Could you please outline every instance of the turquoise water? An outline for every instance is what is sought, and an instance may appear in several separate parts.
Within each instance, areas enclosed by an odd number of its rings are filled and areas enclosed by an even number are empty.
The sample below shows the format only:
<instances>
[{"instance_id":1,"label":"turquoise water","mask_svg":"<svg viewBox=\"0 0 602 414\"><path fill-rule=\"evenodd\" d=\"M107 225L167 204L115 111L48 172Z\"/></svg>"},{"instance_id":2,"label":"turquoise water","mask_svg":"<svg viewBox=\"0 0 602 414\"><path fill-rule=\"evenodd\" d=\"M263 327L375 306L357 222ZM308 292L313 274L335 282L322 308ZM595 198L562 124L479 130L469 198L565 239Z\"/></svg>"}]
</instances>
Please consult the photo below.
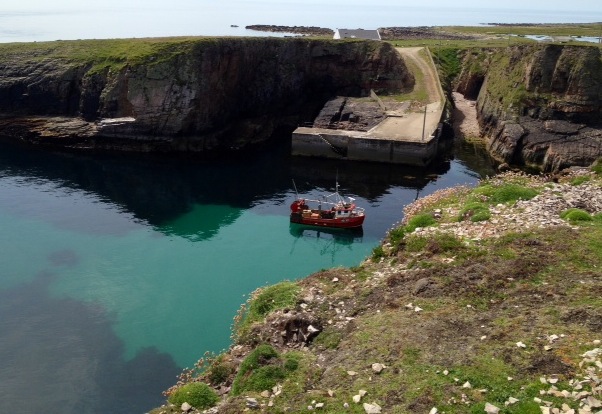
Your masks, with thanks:
<instances>
[{"instance_id":1,"label":"turquoise water","mask_svg":"<svg viewBox=\"0 0 602 414\"><path fill-rule=\"evenodd\" d=\"M283 280L300 278L323 268L358 265L378 243L388 228L401 219L403 206L422 195L458 183L474 183L487 169L487 162L473 154L464 161L448 158L425 170L373 164L361 164L291 158L284 147L243 159L208 161L42 153L1 144L0 157L0 359L9 363L0 373L0 412L6 412L18 405L21 413L54 412L70 413L141 412L162 402L161 391L173 384L182 367L191 366L206 350L217 352L229 346L230 325L237 310L255 288ZM331 192L337 173L343 194L352 196L368 210L363 233L327 233L290 226L287 209L294 196L291 178L295 180L300 191L314 197Z\"/></svg>"}]
</instances>

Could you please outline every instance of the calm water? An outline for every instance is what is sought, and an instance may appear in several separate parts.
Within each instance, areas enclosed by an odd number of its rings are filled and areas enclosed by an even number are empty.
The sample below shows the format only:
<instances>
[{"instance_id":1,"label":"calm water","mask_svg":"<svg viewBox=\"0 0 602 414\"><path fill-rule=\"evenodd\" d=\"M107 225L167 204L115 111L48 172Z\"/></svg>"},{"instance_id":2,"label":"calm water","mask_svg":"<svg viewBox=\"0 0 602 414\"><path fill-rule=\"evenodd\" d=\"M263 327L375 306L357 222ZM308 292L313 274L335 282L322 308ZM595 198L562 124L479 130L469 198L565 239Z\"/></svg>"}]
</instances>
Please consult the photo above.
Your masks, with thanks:
<instances>
[{"instance_id":1,"label":"calm water","mask_svg":"<svg viewBox=\"0 0 602 414\"><path fill-rule=\"evenodd\" d=\"M248 293L265 284L299 278L323 268L358 265L378 243L387 229L402 218L402 207L419 196L459 183L475 183L479 175L490 172L486 158L470 147L426 170L374 164L357 164L289 157L286 145L253 157L223 161L168 160L120 156L92 156L27 151L0 143L0 361L0 412L10 412L17 406L20 413L60 412L65 414L142 412L162 402L161 391L171 385L183 366L191 366L206 350L219 351L228 346L231 320ZM294 196L291 179L295 179L299 190L317 197L332 190L337 170L343 194L354 196L368 211L363 234L349 236L290 229L287 209Z\"/></svg>"},{"instance_id":2,"label":"calm water","mask_svg":"<svg viewBox=\"0 0 602 414\"><path fill-rule=\"evenodd\" d=\"M248 24L272 24L294 26L318 26L330 28L374 28L390 26L416 26L477 25L485 23L559 23L602 22L602 10L595 0L580 0L570 3L546 2L543 6L530 2L524 7L513 7L512 3L493 6L467 7L460 4L445 2L443 6L429 5L417 6L385 0L377 0L369 3L333 0L328 2L268 0L226 0L218 2L205 2L197 0L180 0L167 2L155 0L146 1L141 8L141 2L130 0L91 2L26 0L0 6L0 42L19 42L78 39L213 35L222 36L256 36L265 34L243 29Z\"/></svg>"}]
</instances>

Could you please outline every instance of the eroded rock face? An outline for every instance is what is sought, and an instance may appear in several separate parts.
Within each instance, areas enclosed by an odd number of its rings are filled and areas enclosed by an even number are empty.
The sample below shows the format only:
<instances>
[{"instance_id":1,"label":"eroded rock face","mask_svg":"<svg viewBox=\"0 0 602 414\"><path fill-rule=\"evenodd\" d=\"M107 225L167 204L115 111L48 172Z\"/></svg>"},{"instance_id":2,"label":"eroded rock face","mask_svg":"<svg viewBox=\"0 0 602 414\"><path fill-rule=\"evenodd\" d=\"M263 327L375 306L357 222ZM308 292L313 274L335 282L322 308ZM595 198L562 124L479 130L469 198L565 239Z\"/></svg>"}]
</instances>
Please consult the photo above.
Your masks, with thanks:
<instances>
[{"instance_id":1,"label":"eroded rock face","mask_svg":"<svg viewBox=\"0 0 602 414\"><path fill-rule=\"evenodd\" d=\"M0 54L0 115L5 119L27 116L54 116L79 118L89 123L89 128L96 132L71 146L90 148L114 148L171 151L198 151L239 148L267 140L278 127L294 127L309 113L313 114L330 97L336 95L366 96L371 88L382 93L401 91L412 86L414 81L399 55L389 44L378 42L340 42L325 40L292 39L216 38L189 42L182 53L152 56L145 61L129 62L117 68L99 70L90 64L50 54L45 56L10 54ZM40 134L33 130L18 137L37 143L45 143L47 134ZM107 118L132 118L131 122L104 126L97 121ZM0 126L0 135L13 136L10 130Z\"/></svg>"},{"instance_id":2,"label":"eroded rock face","mask_svg":"<svg viewBox=\"0 0 602 414\"><path fill-rule=\"evenodd\" d=\"M534 45L513 47L503 50L487 50L464 55L464 69L457 80L457 89L464 94L473 96L478 95L477 112L480 126L486 137L490 154L501 162L535 167L545 171L553 171L574 165L581 166L589 165L602 155L602 60L599 48L587 46Z\"/></svg>"}]
</instances>

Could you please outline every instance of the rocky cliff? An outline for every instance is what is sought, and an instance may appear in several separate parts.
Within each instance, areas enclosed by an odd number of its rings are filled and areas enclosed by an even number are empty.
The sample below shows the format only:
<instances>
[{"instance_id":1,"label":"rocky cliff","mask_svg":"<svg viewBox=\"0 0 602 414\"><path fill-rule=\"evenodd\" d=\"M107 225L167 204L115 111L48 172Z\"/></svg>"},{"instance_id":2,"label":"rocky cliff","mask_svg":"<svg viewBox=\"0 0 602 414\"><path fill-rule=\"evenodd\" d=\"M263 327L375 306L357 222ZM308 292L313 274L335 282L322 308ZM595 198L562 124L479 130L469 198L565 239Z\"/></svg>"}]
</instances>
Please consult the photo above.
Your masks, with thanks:
<instances>
[{"instance_id":1,"label":"rocky cliff","mask_svg":"<svg viewBox=\"0 0 602 414\"><path fill-rule=\"evenodd\" d=\"M535 167L547 171L557 170L573 165L589 165L602 155L602 61L599 47L551 45L522 45L501 49L482 50L466 52L462 58L462 70L457 79L456 89L467 96L476 98L479 122L486 138L489 152L501 162Z\"/></svg>"},{"instance_id":2,"label":"rocky cliff","mask_svg":"<svg viewBox=\"0 0 602 414\"><path fill-rule=\"evenodd\" d=\"M389 44L377 42L265 38L175 38L84 41L0 45L0 135L30 142L91 149L112 149L146 151L201 151L240 148L269 139L278 128L291 128L315 114L327 99L335 95L365 96L372 88L382 93L395 92L411 87L414 81L400 57Z\"/></svg>"}]
</instances>

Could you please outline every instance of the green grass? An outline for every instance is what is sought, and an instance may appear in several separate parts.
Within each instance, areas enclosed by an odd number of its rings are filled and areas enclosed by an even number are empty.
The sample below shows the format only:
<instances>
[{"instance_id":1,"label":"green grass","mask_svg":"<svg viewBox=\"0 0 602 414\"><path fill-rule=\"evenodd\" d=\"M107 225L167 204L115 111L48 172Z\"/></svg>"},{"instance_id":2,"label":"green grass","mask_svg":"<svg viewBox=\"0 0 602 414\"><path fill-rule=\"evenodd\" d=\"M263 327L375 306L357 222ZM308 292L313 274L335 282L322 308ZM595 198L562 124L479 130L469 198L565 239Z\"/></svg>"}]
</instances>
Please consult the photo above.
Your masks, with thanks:
<instances>
[{"instance_id":1,"label":"green grass","mask_svg":"<svg viewBox=\"0 0 602 414\"><path fill-rule=\"evenodd\" d=\"M379 245L373 248L371 256L371 260L374 262L377 262L386 257L386 255L382 245L379 244Z\"/></svg>"},{"instance_id":2,"label":"green grass","mask_svg":"<svg viewBox=\"0 0 602 414\"><path fill-rule=\"evenodd\" d=\"M279 354L270 345L264 344L255 348L245 359L241 364L232 386L232 395L238 395L245 391L261 391L272 388L277 382L285 377L285 373L284 368L280 364ZM270 365L275 361L277 365Z\"/></svg>"},{"instance_id":3,"label":"green grass","mask_svg":"<svg viewBox=\"0 0 602 414\"><path fill-rule=\"evenodd\" d=\"M602 159L598 159L594 164L591 169L592 169L592 171L598 175L602 175Z\"/></svg>"},{"instance_id":4,"label":"green grass","mask_svg":"<svg viewBox=\"0 0 602 414\"><path fill-rule=\"evenodd\" d=\"M255 348L245 359L241 364L238 372L233 382L231 394L235 396L248 392L261 392L266 390L270 390L276 385L283 382L288 376L292 374L300 368L302 358L302 354L293 352L281 355L272 347L266 344L262 344Z\"/></svg>"},{"instance_id":5,"label":"green grass","mask_svg":"<svg viewBox=\"0 0 602 414\"><path fill-rule=\"evenodd\" d=\"M511 183L507 183L500 186L496 186L488 184L482 185L477 188L474 193L477 196L484 196L487 198L487 202L491 204L508 203L515 202L519 200L529 200L536 196L538 193L535 189Z\"/></svg>"},{"instance_id":6,"label":"green grass","mask_svg":"<svg viewBox=\"0 0 602 414\"><path fill-rule=\"evenodd\" d=\"M469 220L475 222L486 221L491 217L491 213L487 204L478 202L470 202L460 210L458 217L458 221Z\"/></svg>"},{"instance_id":7,"label":"green grass","mask_svg":"<svg viewBox=\"0 0 602 414\"><path fill-rule=\"evenodd\" d=\"M403 59L406 65L414 77L415 81L414 87L412 91L402 94L392 95L389 97L399 102L412 101L416 101L424 104L429 102L429 97L425 82L425 75L415 63L410 59Z\"/></svg>"},{"instance_id":8,"label":"green grass","mask_svg":"<svg viewBox=\"0 0 602 414\"><path fill-rule=\"evenodd\" d=\"M253 323L263 321L266 315L276 310L294 306L297 301L297 297L300 287L294 282L286 281L274 285L262 288L255 292L248 304L241 309L235 321L235 334L240 338L245 336Z\"/></svg>"},{"instance_id":9,"label":"green grass","mask_svg":"<svg viewBox=\"0 0 602 414\"><path fill-rule=\"evenodd\" d=\"M422 213L424 214L419 214L411 218L408 222L405 227L406 233L410 233L414 231L418 228L424 228L432 226L438 223L437 222L432 215L427 213Z\"/></svg>"},{"instance_id":10,"label":"green grass","mask_svg":"<svg viewBox=\"0 0 602 414\"><path fill-rule=\"evenodd\" d=\"M444 30L452 32L467 34L494 35L503 35L512 34L518 36L534 35L553 36L576 36L597 37L601 35L602 29L602 25L594 23L584 24L556 24L534 25L523 25L517 24L513 25L493 26L451 26L443 27Z\"/></svg>"},{"instance_id":11,"label":"green grass","mask_svg":"<svg viewBox=\"0 0 602 414\"><path fill-rule=\"evenodd\" d=\"M588 176L578 176L580 177L576 177L571 180L570 184L574 186L578 186L582 184L591 180L592 179Z\"/></svg>"},{"instance_id":12,"label":"green grass","mask_svg":"<svg viewBox=\"0 0 602 414\"><path fill-rule=\"evenodd\" d=\"M451 86L453 81L460 73L462 69L462 63L460 57L460 50L456 48L437 47L439 48L431 48L433 59L439 70L441 82L442 82L445 89L451 90Z\"/></svg>"},{"instance_id":13,"label":"green grass","mask_svg":"<svg viewBox=\"0 0 602 414\"><path fill-rule=\"evenodd\" d=\"M210 38L180 37L182 38L159 38L86 40L22 43L0 45L0 53L7 59L18 58L33 61L41 61L47 59L55 59L78 64L88 65L92 73L106 69L119 70L128 64L133 65L144 63L154 64L171 59L180 54L189 52L195 44L214 41Z\"/></svg>"},{"instance_id":14,"label":"green grass","mask_svg":"<svg viewBox=\"0 0 602 414\"><path fill-rule=\"evenodd\" d=\"M336 349L338 346L342 338L342 334L338 331L327 327L324 331L323 331L314 339L313 343L317 346L323 347L327 349Z\"/></svg>"}]
</instances>

